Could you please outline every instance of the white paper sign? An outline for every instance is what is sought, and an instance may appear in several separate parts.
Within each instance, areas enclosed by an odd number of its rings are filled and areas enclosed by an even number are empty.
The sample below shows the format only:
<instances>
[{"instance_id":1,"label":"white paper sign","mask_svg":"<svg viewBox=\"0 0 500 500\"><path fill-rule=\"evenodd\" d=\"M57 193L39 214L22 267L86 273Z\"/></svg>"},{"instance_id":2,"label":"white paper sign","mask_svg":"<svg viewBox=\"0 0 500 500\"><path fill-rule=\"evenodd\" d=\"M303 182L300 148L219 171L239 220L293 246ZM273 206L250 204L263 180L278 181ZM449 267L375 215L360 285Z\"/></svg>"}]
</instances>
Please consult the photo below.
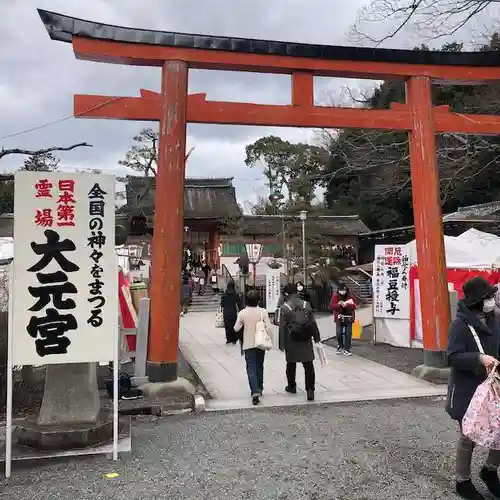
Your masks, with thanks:
<instances>
[{"instance_id":1,"label":"white paper sign","mask_svg":"<svg viewBox=\"0 0 500 500\"><path fill-rule=\"evenodd\" d=\"M268 268L266 275L266 308L268 312L274 313L277 309L281 291L280 290L280 282L281 274L279 269L274 269Z\"/></svg>"},{"instance_id":2,"label":"white paper sign","mask_svg":"<svg viewBox=\"0 0 500 500\"><path fill-rule=\"evenodd\" d=\"M263 248L263 244L247 244L245 245L248 258L250 263L252 264L256 264L260 261L262 253Z\"/></svg>"},{"instance_id":3,"label":"white paper sign","mask_svg":"<svg viewBox=\"0 0 500 500\"><path fill-rule=\"evenodd\" d=\"M15 174L13 321L13 365L51 364L108 361L113 359L118 325L118 272L115 248L115 182L112 176L84 174L22 171Z\"/></svg>"},{"instance_id":4,"label":"white paper sign","mask_svg":"<svg viewBox=\"0 0 500 500\"><path fill-rule=\"evenodd\" d=\"M375 304L374 307L374 317L383 318L406 319L410 319L410 298L409 275L410 264L409 253L405 246L395 245L377 245L375 248L375 259L373 265L373 291Z\"/></svg>"}]
</instances>

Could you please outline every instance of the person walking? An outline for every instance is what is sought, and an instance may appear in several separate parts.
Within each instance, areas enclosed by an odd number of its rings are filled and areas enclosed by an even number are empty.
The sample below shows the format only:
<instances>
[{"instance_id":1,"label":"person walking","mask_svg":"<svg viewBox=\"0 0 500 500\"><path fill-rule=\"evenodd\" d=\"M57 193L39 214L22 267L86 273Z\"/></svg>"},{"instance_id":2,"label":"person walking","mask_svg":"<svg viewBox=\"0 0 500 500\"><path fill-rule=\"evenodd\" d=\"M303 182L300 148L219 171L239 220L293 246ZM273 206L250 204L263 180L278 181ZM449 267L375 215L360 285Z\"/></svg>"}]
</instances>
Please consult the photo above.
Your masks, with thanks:
<instances>
[{"instance_id":1,"label":"person walking","mask_svg":"<svg viewBox=\"0 0 500 500\"><path fill-rule=\"evenodd\" d=\"M352 356L351 349L353 324L355 320L356 301L353 295L345 283L339 283L337 291L333 293L330 303L330 310L332 310L334 315L334 321L336 325L337 349L337 354L341 355Z\"/></svg>"},{"instance_id":2,"label":"person walking","mask_svg":"<svg viewBox=\"0 0 500 500\"><path fill-rule=\"evenodd\" d=\"M181 290L181 311L180 316L184 316L187 314L188 310L191 300L191 288L189 284L189 279L187 275L184 275L182 279Z\"/></svg>"},{"instance_id":3,"label":"person walking","mask_svg":"<svg viewBox=\"0 0 500 500\"><path fill-rule=\"evenodd\" d=\"M302 300L298 295L296 284L287 284L284 288L284 303L280 312L279 335L279 348L286 354L286 375L287 381L286 392L293 394L297 393L296 376L296 366L298 362L303 364L305 375L305 385L308 401L314 401L315 390L314 349L312 339L315 343L320 343L320 334L310 304Z\"/></svg>"},{"instance_id":4,"label":"person walking","mask_svg":"<svg viewBox=\"0 0 500 500\"><path fill-rule=\"evenodd\" d=\"M218 279L216 270L214 268L210 270L209 278L212 289L212 293L214 294L218 292Z\"/></svg>"},{"instance_id":5,"label":"person walking","mask_svg":"<svg viewBox=\"0 0 500 500\"><path fill-rule=\"evenodd\" d=\"M472 500L481 500L485 497L477 491L471 480L471 462L475 444L462 433L462 420L477 388L487 377L489 371L497 369L500 345L500 333L495 317L495 294L498 288L491 285L482 277L474 277L463 285L464 297L458 303L457 316L450 326L446 355L451 371L448 388L446 410L452 419L458 421L460 432L456 454L456 491L462 498ZM497 470L500 465L500 450L490 450L485 463L480 472L480 477L494 496L500 499L500 483Z\"/></svg>"},{"instance_id":6,"label":"person walking","mask_svg":"<svg viewBox=\"0 0 500 500\"><path fill-rule=\"evenodd\" d=\"M195 281L197 284L197 295L201 296L204 292L205 282L205 274L201 268L200 266L195 272Z\"/></svg>"},{"instance_id":7,"label":"person walking","mask_svg":"<svg viewBox=\"0 0 500 500\"><path fill-rule=\"evenodd\" d=\"M221 307L223 315L224 324L226 336L226 344L236 344L238 340L234 327L239 310L241 310L241 300L235 290L235 285L232 281L227 284L226 292L221 296Z\"/></svg>"},{"instance_id":8,"label":"person walking","mask_svg":"<svg viewBox=\"0 0 500 500\"><path fill-rule=\"evenodd\" d=\"M253 290L248 293L246 301L246 307L239 312L234 327L235 332L237 332L240 339L242 349L242 353L245 357L248 380L253 404L258 405L263 393L263 385L264 367L265 351L255 347L256 343L256 334L259 322L263 322L268 335L272 338L272 326L267 311L259 306L260 296L257 291Z\"/></svg>"},{"instance_id":9,"label":"person walking","mask_svg":"<svg viewBox=\"0 0 500 500\"><path fill-rule=\"evenodd\" d=\"M202 270L204 274L205 282L206 283L208 283L208 281L211 269L210 265L205 261L203 261L202 266Z\"/></svg>"}]
</instances>

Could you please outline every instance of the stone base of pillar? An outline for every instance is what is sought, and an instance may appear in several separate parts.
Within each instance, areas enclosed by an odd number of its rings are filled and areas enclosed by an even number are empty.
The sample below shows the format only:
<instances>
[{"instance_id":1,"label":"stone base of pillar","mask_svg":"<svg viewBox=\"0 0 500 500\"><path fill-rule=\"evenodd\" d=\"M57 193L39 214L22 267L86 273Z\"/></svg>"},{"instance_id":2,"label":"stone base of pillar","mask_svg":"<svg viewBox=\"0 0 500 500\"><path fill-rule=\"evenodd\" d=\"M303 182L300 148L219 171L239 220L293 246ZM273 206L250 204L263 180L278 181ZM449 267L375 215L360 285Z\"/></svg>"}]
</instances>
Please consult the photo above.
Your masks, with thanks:
<instances>
[{"instance_id":1,"label":"stone base of pillar","mask_svg":"<svg viewBox=\"0 0 500 500\"><path fill-rule=\"evenodd\" d=\"M450 370L447 366L445 353L440 351L430 351L424 350L424 363L418 366L413 370L412 375L419 378L435 383L440 383L444 384L448 382Z\"/></svg>"},{"instance_id":2,"label":"stone base of pillar","mask_svg":"<svg viewBox=\"0 0 500 500\"><path fill-rule=\"evenodd\" d=\"M17 445L43 451L58 451L94 447L109 442L113 435L113 417L112 412L102 411L98 417L97 421L92 423L88 423L57 425L40 426L35 419L29 419L24 421L16 427L13 437Z\"/></svg>"},{"instance_id":3,"label":"stone base of pillar","mask_svg":"<svg viewBox=\"0 0 500 500\"><path fill-rule=\"evenodd\" d=\"M159 363L148 361L147 364L147 376L151 382L172 382L177 379L178 365L177 363Z\"/></svg>"},{"instance_id":4,"label":"stone base of pillar","mask_svg":"<svg viewBox=\"0 0 500 500\"><path fill-rule=\"evenodd\" d=\"M175 396L180 395L195 395L196 389L193 384L186 379L182 378L177 378L175 381L167 382L148 383L140 386L139 387L145 396L154 397L162 397L171 395Z\"/></svg>"},{"instance_id":5,"label":"stone base of pillar","mask_svg":"<svg viewBox=\"0 0 500 500\"><path fill-rule=\"evenodd\" d=\"M412 372L412 375L418 378L431 382L439 384L447 384L450 374L450 368L439 368L427 366L422 364L417 366Z\"/></svg>"},{"instance_id":6,"label":"stone base of pillar","mask_svg":"<svg viewBox=\"0 0 500 500\"><path fill-rule=\"evenodd\" d=\"M39 450L66 450L78 448L91 447L107 442L112 439L113 431L113 422L112 413L101 410L97 379L97 363L77 363L60 365L47 365L44 394L40 411L37 418L24 421L17 426L14 435L15 440L19 446L29 447Z\"/></svg>"}]
</instances>

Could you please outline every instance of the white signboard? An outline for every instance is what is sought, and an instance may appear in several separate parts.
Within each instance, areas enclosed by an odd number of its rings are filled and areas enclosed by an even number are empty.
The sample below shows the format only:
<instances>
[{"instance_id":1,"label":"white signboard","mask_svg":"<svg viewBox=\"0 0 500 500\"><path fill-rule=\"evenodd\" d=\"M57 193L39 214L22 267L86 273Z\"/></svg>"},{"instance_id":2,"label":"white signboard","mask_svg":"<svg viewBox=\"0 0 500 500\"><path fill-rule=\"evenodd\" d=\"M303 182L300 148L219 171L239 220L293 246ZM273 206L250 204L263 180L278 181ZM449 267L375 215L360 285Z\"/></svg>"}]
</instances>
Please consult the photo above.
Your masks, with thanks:
<instances>
[{"instance_id":1,"label":"white signboard","mask_svg":"<svg viewBox=\"0 0 500 500\"><path fill-rule=\"evenodd\" d=\"M277 309L281 291L280 290L280 280L281 276L280 269L274 269L268 268L266 275L266 308L268 312L274 313Z\"/></svg>"},{"instance_id":2,"label":"white signboard","mask_svg":"<svg viewBox=\"0 0 500 500\"><path fill-rule=\"evenodd\" d=\"M263 245L261 244L247 244L245 245L248 258L250 263L253 264L257 264L260 260L262 255Z\"/></svg>"},{"instance_id":3,"label":"white signboard","mask_svg":"<svg viewBox=\"0 0 500 500\"><path fill-rule=\"evenodd\" d=\"M84 174L22 171L15 174L13 320L13 365L51 364L108 361L115 357L118 322L118 273L115 249L115 182L112 176Z\"/></svg>"},{"instance_id":4,"label":"white signboard","mask_svg":"<svg viewBox=\"0 0 500 500\"><path fill-rule=\"evenodd\" d=\"M374 316L380 318L410 319L410 298L409 275L410 264L409 253L405 246L395 245L377 245L375 248L375 256L373 272Z\"/></svg>"}]
</instances>

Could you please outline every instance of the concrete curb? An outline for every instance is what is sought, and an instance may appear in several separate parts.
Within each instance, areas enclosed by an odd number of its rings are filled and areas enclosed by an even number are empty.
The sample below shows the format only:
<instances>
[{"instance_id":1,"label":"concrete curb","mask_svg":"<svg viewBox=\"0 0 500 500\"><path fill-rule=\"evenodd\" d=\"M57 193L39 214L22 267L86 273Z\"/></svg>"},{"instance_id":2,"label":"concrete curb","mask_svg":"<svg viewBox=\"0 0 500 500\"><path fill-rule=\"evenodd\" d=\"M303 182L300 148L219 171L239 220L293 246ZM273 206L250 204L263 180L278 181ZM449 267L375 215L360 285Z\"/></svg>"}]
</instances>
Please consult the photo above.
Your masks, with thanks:
<instances>
[{"instance_id":1,"label":"concrete curb","mask_svg":"<svg viewBox=\"0 0 500 500\"><path fill-rule=\"evenodd\" d=\"M354 404L371 403L389 404L393 402L420 400L425 400L444 401L446 397L444 390L420 394L413 396L406 396L388 395L385 397L357 397L341 399L330 398L324 399L319 399L309 402L305 400L295 400L275 402L261 402L261 404L254 406L247 401L239 400L219 402L212 400L205 411L212 414L221 413L230 413L244 411L262 411L277 410L289 408L302 408L318 406L338 406Z\"/></svg>"},{"instance_id":2,"label":"concrete curb","mask_svg":"<svg viewBox=\"0 0 500 500\"><path fill-rule=\"evenodd\" d=\"M205 412L206 410L206 405L205 398L200 394L196 394L194 395L193 396L193 403L192 401L193 406L192 408L195 414L199 415Z\"/></svg>"}]
</instances>

